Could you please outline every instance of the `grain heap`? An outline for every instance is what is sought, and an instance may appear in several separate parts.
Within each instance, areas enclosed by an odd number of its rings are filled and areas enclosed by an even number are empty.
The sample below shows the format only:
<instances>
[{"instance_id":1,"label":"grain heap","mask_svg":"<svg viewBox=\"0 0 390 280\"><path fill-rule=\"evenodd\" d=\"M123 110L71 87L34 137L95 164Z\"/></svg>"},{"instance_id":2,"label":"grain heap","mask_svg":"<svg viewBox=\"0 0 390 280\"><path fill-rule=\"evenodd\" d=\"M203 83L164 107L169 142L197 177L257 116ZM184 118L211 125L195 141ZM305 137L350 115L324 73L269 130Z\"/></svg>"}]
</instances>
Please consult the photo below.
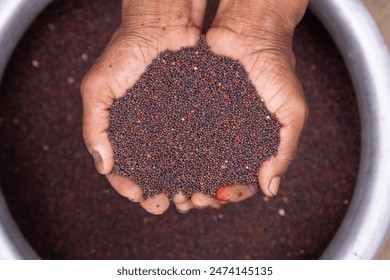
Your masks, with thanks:
<instances>
[{"instance_id":1,"label":"grain heap","mask_svg":"<svg viewBox=\"0 0 390 280\"><path fill-rule=\"evenodd\" d=\"M109 138L113 147L115 160L113 172L128 177L137 183L144 191L145 198L161 193L166 193L170 199L181 190L188 198L197 191L213 196L221 186L235 184L257 185L257 174L261 164L272 156L276 155L280 140L280 131L281 125L273 114L269 112L248 77L248 73L239 62L212 52L202 37L196 46L184 48L177 51L166 50L153 60L133 87L129 89L124 97L115 101L110 110Z\"/></svg>"}]
</instances>

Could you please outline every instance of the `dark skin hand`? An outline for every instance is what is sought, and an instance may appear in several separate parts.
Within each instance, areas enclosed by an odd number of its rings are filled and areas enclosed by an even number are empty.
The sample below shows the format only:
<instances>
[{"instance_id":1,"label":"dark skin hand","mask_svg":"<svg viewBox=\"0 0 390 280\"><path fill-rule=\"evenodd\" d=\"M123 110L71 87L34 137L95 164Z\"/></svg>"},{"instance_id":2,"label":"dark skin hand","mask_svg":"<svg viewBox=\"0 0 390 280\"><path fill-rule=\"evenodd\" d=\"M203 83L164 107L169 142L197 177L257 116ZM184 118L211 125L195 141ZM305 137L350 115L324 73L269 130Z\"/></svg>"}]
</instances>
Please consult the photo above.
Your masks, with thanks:
<instances>
[{"instance_id":1,"label":"dark skin hand","mask_svg":"<svg viewBox=\"0 0 390 280\"><path fill-rule=\"evenodd\" d=\"M171 203L164 193L143 200L143 190L128 178L111 173L114 163L113 153L108 137L108 109L115 100L123 96L128 88L132 87L158 53L167 49L176 50L188 46L193 46L199 40L206 7L206 0L151 0L147 1L137 0L122 0L122 22L105 50L84 78L81 88L83 103L83 134L86 145L94 159L97 170L106 176L109 182L118 193L141 205L145 210L153 214L163 214ZM307 112L307 108L300 85L294 73L295 62L291 47L291 41L294 29L300 20L307 6L307 1L268 0L264 1L221 0L216 17L206 36L206 41L216 53L238 59L247 69L250 77L269 110L274 113L283 125L281 132L281 144L276 157L263 164L259 174L259 184L264 194L268 196L276 195L283 175L293 159L299 137ZM223 203L240 201L249 198L257 192L257 188L241 185L221 187L215 198L199 193L194 193L190 199L179 193L172 200L178 210L183 213L195 208L211 207L218 209Z\"/></svg>"},{"instance_id":2,"label":"dark skin hand","mask_svg":"<svg viewBox=\"0 0 390 280\"><path fill-rule=\"evenodd\" d=\"M294 159L298 142L308 111L302 88L295 74L295 59L292 49L292 40L294 29L302 18L308 4L308 0L268 1L221 0L219 6L216 17L206 36L207 43L215 53L239 60L245 67L249 73L249 77L269 110L274 113L283 126L281 130L281 141L277 156L264 163L259 171L258 178L260 188L264 195L272 197L277 194L282 179L288 167ZM241 186L228 186L220 188L217 193L217 200L222 203L227 202L237 202L248 198L256 193L258 189L254 187L239 185Z\"/></svg>"}]
</instances>

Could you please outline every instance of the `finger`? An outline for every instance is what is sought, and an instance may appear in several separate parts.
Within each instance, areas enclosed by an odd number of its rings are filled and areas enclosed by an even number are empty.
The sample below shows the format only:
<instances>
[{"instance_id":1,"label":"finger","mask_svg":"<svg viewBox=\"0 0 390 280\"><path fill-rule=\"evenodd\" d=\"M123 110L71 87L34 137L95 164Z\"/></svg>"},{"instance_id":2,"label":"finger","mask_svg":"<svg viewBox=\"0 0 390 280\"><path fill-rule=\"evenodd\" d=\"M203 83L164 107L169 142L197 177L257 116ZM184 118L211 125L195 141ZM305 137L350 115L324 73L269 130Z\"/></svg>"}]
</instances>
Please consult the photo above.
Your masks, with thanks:
<instances>
[{"instance_id":1,"label":"finger","mask_svg":"<svg viewBox=\"0 0 390 280\"><path fill-rule=\"evenodd\" d=\"M180 213L186 213L192 209L194 207L190 199L187 197L181 192L180 192L174 196L172 200L175 205L175 206Z\"/></svg>"},{"instance_id":2,"label":"finger","mask_svg":"<svg viewBox=\"0 0 390 280\"><path fill-rule=\"evenodd\" d=\"M134 202L138 202L142 200L143 196L143 191L139 186L129 179L123 176L111 173L111 174L106 175L107 178L109 182L116 191L121 195L128 198L130 200Z\"/></svg>"},{"instance_id":3,"label":"finger","mask_svg":"<svg viewBox=\"0 0 390 280\"><path fill-rule=\"evenodd\" d=\"M109 125L109 108L113 102L114 98L111 89L102 85L97 82L96 83L87 75L84 79L81 88L83 103L83 135L87 148L92 155L95 163L96 168L100 173L105 175L111 172L114 162L113 150L109 141L107 132Z\"/></svg>"},{"instance_id":4,"label":"finger","mask_svg":"<svg viewBox=\"0 0 390 280\"><path fill-rule=\"evenodd\" d=\"M156 215L160 215L165 212L168 208L170 203L169 199L165 194L161 193L159 194L141 201L140 204L145 210L152 214Z\"/></svg>"},{"instance_id":5,"label":"finger","mask_svg":"<svg viewBox=\"0 0 390 280\"><path fill-rule=\"evenodd\" d=\"M196 193L192 195L191 200L195 208L202 209L207 207L211 207L215 209L219 209L221 208L221 204L214 198L202 193Z\"/></svg>"},{"instance_id":6,"label":"finger","mask_svg":"<svg viewBox=\"0 0 390 280\"><path fill-rule=\"evenodd\" d=\"M180 192L174 196L172 200L175 204L181 204L186 202L190 199L188 198L181 192Z\"/></svg>"},{"instance_id":7,"label":"finger","mask_svg":"<svg viewBox=\"0 0 390 280\"><path fill-rule=\"evenodd\" d=\"M194 206L190 200L189 200L185 202L180 204L175 204L176 207L179 212L184 214L185 213L189 212Z\"/></svg>"},{"instance_id":8,"label":"finger","mask_svg":"<svg viewBox=\"0 0 390 280\"><path fill-rule=\"evenodd\" d=\"M216 198L220 203L235 202L239 202L249 198L250 197L257 193L258 189L258 188L254 186L238 185L227 185L222 187L218 190L216 194Z\"/></svg>"},{"instance_id":9,"label":"finger","mask_svg":"<svg viewBox=\"0 0 390 280\"><path fill-rule=\"evenodd\" d=\"M280 143L276 157L273 157L269 160L263 163L258 174L258 181L261 189L266 196L270 197L275 196L278 192L282 178L295 156L299 139L307 113L306 104L302 100L297 99L293 105L290 104L289 110L281 110L285 115L281 114L277 116L282 124L283 125L280 131Z\"/></svg>"}]
</instances>

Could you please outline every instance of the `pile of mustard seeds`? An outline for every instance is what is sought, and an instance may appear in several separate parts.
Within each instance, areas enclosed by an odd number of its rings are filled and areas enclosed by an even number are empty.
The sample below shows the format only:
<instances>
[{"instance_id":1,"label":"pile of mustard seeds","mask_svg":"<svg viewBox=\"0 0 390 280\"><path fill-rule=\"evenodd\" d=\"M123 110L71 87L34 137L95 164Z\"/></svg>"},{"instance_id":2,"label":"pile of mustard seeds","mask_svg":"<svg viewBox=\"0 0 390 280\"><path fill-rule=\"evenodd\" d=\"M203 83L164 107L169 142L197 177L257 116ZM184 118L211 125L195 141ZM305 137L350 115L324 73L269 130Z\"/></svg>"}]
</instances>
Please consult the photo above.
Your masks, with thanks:
<instances>
[{"instance_id":1,"label":"pile of mustard seeds","mask_svg":"<svg viewBox=\"0 0 390 280\"><path fill-rule=\"evenodd\" d=\"M188 198L197 191L214 197L220 187L234 184L257 185L257 173L263 162L276 155L280 141L280 133L281 125L273 114L268 111L264 103L251 82L245 69L239 62L212 52L203 38L193 47L183 48L177 51L166 50L153 60L133 87L128 89L125 96L115 101L110 108L110 121L108 133L113 148L115 161L113 172L130 178L143 189L145 198L164 192L170 198L182 191Z\"/></svg>"}]
</instances>

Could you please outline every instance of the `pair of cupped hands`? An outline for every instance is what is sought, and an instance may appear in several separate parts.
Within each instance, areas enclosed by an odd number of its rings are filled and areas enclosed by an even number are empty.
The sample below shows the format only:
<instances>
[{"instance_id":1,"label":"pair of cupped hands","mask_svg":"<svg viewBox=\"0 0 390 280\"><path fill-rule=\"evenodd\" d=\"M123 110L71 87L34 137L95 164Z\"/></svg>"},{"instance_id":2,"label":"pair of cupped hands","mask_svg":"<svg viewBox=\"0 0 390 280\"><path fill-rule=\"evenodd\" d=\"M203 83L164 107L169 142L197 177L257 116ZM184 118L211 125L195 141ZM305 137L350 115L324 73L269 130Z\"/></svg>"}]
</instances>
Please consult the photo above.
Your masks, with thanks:
<instances>
[{"instance_id":1,"label":"pair of cupped hands","mask_svg":"<svg viewBox=\"0 0 390 280\"><path fill-rule=\"evenodd\" d=\"M134 202L138 202L147 211L153 214L161 214L167 210L170 204L168 197L163 193L143 200L143 191L137 184L126 177L111 173L114 163L114 156L107 132L109 124L109 108L115 100L125 95L126 90L133 86L158 53L167 49L178 50L183 47L194 46L200 38L207 0L122 0L122 22L114 34L107 47L83 79L81 90L83 102L83 134L86 145L94 160L97 170L106 176L113 188L121 195ZM266 197L276 196L282 178L295 155L299 137L308 111L301 86L295 74L295 59L292 49L292 39L295 27L301 19L308 5L308 0L221 0L214 20L206 34L206 42L216 54L227 56L240 61L245 67L251 80L270 112L274 113L281 124L280 144L277 155L263 164L258 174L259 187ZM194 208L212 207L217 209L227 202L236 202L252 197L258 190L257 186L231 185L219 189L216 198L200 193L195 193L189 198L180 193L171 199L179 212L185 213Z\"/></svg>"}]
</instances>

